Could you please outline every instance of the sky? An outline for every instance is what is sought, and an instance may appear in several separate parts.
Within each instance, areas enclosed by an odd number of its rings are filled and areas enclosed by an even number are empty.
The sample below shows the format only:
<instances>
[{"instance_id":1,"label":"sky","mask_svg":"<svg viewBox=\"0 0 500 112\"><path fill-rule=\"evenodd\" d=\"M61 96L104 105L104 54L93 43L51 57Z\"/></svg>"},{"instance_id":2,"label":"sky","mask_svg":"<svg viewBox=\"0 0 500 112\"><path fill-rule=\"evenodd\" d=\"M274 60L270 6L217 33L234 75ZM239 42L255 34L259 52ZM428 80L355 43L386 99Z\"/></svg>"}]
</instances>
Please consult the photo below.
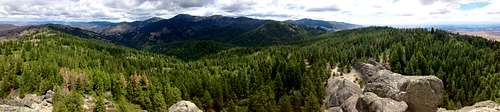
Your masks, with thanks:
<instances>
[{"instance_id":1,"label":"sky","mask_svg":"<svg viewBox=\"0 0 500 112\"><path fill-rule=\"evenodd\" d=\"M334 21L346 22L364 25L388 25L433 24L476 23L500 23L500 0L0 0L0 21L109 21L116 22L142 20L153 17L169 18L179 14L188 14L200 16L220 15L237 17L242 16L261 19L283 20L307 18Z\"/></svg>"}]
</instances>

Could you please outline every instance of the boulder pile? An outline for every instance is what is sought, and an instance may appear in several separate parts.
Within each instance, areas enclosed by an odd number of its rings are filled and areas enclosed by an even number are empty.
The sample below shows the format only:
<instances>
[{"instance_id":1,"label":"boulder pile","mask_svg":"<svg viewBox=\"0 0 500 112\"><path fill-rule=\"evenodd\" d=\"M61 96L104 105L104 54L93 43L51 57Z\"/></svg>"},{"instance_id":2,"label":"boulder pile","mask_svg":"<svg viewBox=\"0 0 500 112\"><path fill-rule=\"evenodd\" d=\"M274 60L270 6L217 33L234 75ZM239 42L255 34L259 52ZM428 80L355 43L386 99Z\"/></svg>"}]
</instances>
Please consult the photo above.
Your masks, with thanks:
<instances>
[{"instance_id":1,"label":"boulder pile","mask_svg":"<svg viewBox=\"0 0 500 112\"><path fill-rule=\"evenodd\" d=\"M352 73L345 74L332 74L327 83L327 95L324 101L324 108L330 112L407 112L433 112L438 111L438 106L441 102L444 90L442 81L438 78L434 76L406 76L390 71L386 65L377 62L373 60L369 60L368 63L356 63L353 67ZM331 72L335 73L339 72Z\"/></svg>"},{"instance_id":2,"label":"boulder pile","mask_svg":"<svg viewBox=\"0 0 500 112\"><path fill-rule=\"evenodd\" d=\"M0 112L52 112L53 107L52 105L52 101L54 92L50 90L43 94L45 95L38 96L34 94L26 94L24 98L22 98L16 97L9 100L4 100L0 101Z\"/></svg>"}]
</instances>

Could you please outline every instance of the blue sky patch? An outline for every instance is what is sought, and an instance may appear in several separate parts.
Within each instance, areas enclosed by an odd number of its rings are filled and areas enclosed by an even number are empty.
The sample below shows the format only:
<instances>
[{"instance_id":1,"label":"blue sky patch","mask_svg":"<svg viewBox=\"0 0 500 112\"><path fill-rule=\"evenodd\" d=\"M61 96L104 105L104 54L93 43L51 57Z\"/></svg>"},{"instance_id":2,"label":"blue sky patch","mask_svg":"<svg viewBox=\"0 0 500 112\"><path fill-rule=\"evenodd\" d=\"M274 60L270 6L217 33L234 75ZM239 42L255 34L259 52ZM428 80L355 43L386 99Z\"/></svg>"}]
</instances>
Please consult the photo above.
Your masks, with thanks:
<instances>
[{"instance_id":1,"label":"blue sky patch","mask_svg":"<svg viewBox=\"0 0 500 112\"><path fill-rule=\"evenodd\" d=\"M488 2L484 1L485 2L474 2L465 4L461 4L459 8L459 10L465 11L475 9L481 8L486 6L492 3Z\"/></svg>"}]
</instances>

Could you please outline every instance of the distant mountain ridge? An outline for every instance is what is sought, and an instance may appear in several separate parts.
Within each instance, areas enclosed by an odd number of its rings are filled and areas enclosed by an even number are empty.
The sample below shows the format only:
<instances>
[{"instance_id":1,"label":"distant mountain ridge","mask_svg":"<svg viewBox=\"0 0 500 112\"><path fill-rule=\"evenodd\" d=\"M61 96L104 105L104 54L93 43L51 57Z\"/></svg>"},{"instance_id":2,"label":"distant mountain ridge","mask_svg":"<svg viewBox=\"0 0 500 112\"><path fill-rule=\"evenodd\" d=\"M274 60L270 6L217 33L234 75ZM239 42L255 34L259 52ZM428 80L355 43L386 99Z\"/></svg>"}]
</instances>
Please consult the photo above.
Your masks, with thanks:
<instances>
[{"instance_id":1,"label":"distant mountain ridge","mask_svg":"<svg viewBox=\"0 0 500 112\"><path fill-rule=\"evenodd\" d=\"M142 21L114 23L90 22L86 23L70 24L68 25L97 32L107 36L107 39L137 48L144 48L150 46L165 45L166 43L182 41L191 41L195 40L202 41L211 41L229 44L235 44L239 46L270 45L277 44L284 44L303 39L302 37L321 34L327 31L326 29L305 25L278 21L254 19L246 17L231 17L218 15L208 16L194 16L186 14L180 14L168 19L159 18L155 17ZM284 35L274 35L281 33ZM285 29L293 29L291 30L283 30ZM277 31L285 31L283 32L275 32Z\"/></svg>"},{"instance_id":2,"label":"distant mountain ridge","mask_svg":"<svg viewBox=\"0 0 500 112\"><path fill-rule=\"evenodd\" d=\"M3 31L10 30L20 27L18 26L17 26L9 24L0 24L0 32Z\"/></svg>"},{"instance_id":3,"label":"distant mountain ridge","mask_svg":"<svg viewBox=\"0 0 500 112\"><path fill-rule=\"evenodd\" d=\"M105 40L104 35L91 31L85 30L80 28L72 27L67 25L53 24L43 24L45 25L26 26L18 26L15 28L9 30L1 31L0 32L0 39L6 38L10 38L12 39L20 37L23 33L24 32L30 30L35 30L50 29L60 31L60 32L69 34L84 38L88 38L101 40Z\"/></svg>"},{"instance_id":4,"label":"distant mountain ridge","mask_svg":"<svg viewBox=\"0 0 500 112\"><path fill-rule=\"evenodd\" d=\"M53 24L60 24L67 25L93 31L100 32L109 32L102 30L109 29L114 29L111 27L119 27L118 29L125 27L134 27L133 30L138 24L139 26L143 23L152 23L160 21L166 19L159 17L152 17L152 18L130 22L117 22L119 23L113 22L103 21L81 22L59 21L27 21L23 22L23 21L18 22L12 21L0 21L0 24L10 24L20 26L34 25ZM336 31L340 30L357 28L364 27L361 25L353 24L351 23L332 21L319 20L307 18L295 20L285 20L284 22L300 25L304 25L312 27L319 27L331 31ZM203 20L207 18L215 19L234 18L242 18L253 19L246 17L232 17L219 15L205 16L194 16L187 14L180 14L169 19L177 18L178 19L185 19L190 20L190 19L198 21L199 20ZM264 21L273 21L271 20L261 20ZM184 18L178 18L182 16ZM259 18L254 20L260 20Z\"/></svg>"},{"instance_id":5,"label":"distant mountain ridge","mask_svg":"<svg viewBox=\"0 0 500 112\"><path fill-rule=\"evenodd\" d=\"M363 27L362 25L358 25L349 23L342 22L330 21L317 20L305 18L306 19L292 20L285 21L294 24L305 25L307 26L318 27L331 31L336 31L340 30L351 29Z\"/></svg>"}]
</instances>

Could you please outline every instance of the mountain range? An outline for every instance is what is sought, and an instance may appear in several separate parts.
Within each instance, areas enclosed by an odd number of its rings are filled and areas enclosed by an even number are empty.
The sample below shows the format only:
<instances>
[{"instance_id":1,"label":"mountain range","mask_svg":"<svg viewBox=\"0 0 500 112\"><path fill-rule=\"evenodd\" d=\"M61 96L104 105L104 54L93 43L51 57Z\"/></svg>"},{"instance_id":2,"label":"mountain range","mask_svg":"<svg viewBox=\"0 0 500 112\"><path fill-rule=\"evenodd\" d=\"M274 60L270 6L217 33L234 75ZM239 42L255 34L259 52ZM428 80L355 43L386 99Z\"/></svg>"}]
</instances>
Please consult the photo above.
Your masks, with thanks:
<instances>
[{"instance_id":1,"label":"mountain range","mask_svg":"<svg viewBox=\"0 0 500 112\"><path fill-rule=\"evenodd\" d=\"M263 45L283 44L292 41L300 40L301 36L316 35L328 31L333 31L347 29L358 28L362 26L339 22L333 22L308 19L282 21L264 20L255 19L244 17L229 17L217 15L204 17L200 16L194 16L185 14L181 14L168 19L164 19L156 17L141 21L114 23L100 22L78 23L70 23L68 25L101 33L110 37L109 39L139 48L148 46L152 44L157 45L175 41L198 40L207 40L233 44L243 46L248 46L248 43Z\"/></svg>"},{"instance_id":2,"label":"mountain range","mask_svg":"<svg viewBox=\"0 0 500 112\"><path fill-rule=\"evenodd\" d=\"M207 54L207 52L219 51L234 47L258 47L274 45L281 45L309 39L318 35L328 32L363 27L359 25L346 23L307 19L280 21L255 19L246 17L230 17L218 15L208 16L194 16L186 14L179 14L179 15L166 19L155 17L141 21L112 23L112 22L49 22L45 25L37 25L42 22L37 22L34 26L47 26L54 27L73 34L78 33L87 35L83 37L93 37L134 48L174 55L184 58L198 57ZM13 25L4 25L6 30L3 31L4 35L9 32L15 32L15 29L25 29L26 27L17 27ZM192 47L188 49L203 49L198 52L179 52L175 49L186 49L186 47ZM207 45L216 47L206 48ZM0 29L0 35L3 34Z\"/></svg>"}]
</instances>

